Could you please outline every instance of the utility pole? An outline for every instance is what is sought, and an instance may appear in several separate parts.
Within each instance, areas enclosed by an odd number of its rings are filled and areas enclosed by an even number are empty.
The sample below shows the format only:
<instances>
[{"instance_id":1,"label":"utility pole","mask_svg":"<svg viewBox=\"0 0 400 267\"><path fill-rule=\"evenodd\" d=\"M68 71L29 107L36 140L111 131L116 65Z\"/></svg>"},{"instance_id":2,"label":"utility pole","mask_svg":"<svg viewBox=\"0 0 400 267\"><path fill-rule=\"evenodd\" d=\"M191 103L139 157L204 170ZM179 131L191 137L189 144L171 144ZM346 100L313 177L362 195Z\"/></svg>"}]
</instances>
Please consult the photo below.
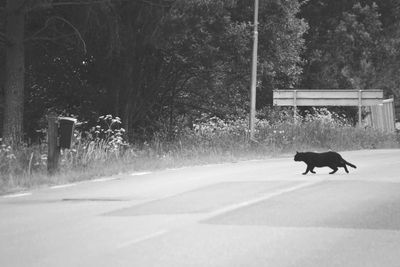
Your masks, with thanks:
<instances>
[{"instance_id":1,"label":"utility pole","mask_svg":"<svg viewBox=\"0 0 400 267\"><path fill-rule=\"evenodd\" d=\"M251 84L250 109L250 140L254 140L255 117L256 109L256 96L257 74L257 59L258 37L258 14L259 0L255 0L254 7L254 31L253 36L254 34L253 45L252 67Z\"/></svg>"}]
</instances>

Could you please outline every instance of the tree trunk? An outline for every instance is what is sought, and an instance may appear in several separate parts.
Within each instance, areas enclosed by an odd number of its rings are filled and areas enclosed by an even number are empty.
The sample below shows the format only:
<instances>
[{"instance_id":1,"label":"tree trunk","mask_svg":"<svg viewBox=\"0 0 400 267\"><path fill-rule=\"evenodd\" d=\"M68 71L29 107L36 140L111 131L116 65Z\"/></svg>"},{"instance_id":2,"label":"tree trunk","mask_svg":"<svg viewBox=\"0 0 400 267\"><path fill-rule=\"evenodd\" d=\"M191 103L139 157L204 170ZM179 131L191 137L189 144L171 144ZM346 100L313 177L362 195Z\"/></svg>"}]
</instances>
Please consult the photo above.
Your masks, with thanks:
<instances>
[{"instance_id":1,"label":"tree trunk","mask_svg":"<svg viewBox=\"0 0 400 267\"><path fill-rule=\"evenodd\" d=\"M123 122L123 126L126 132L125 133L128 138L130 141L133 139L132 124L132 117L133 99L132 101L133 95L133 88L134 84L132 76L134 75L133 73L133 69L132 64L131 66L127 60L125 63L126 66L124 72L125 78L124 76L125 83L123 83L124 88L124 92L120 95L121 99L120 103L123 103L122 116Z\"/></svg>"},{"instance_id":2,"label":"tree trunk","mask_svg":"<svg viewBox=\"0 0 400 267\"><path fill-rule=\"evenodd\" d=\"M22 141L23 131L24 90L25 59L24 56L24 25L25 21L24 10L21 8L24 0L8 0L6 10L6 35L7 43L6 47L5 78L5 101L3 127L3 139L7 142L13 144L17 144Z\"/></svg>"}]
</instances>

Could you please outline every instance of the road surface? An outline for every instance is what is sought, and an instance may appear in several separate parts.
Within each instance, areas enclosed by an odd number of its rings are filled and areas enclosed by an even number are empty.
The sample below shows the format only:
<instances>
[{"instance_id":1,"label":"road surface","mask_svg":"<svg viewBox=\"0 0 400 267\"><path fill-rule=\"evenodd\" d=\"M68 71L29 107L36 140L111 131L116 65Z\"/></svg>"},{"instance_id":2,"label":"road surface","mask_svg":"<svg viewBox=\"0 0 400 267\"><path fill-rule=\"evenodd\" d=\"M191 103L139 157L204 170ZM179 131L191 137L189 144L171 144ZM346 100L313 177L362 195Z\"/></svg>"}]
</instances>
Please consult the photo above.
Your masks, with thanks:
<instances>
[{"instance_id":1,"label":"road surface","mask_svg":"<svg viewBox=\"0 0 400 267\"><path fill-rule=\"evenodd\" d=\"M343 158L358 166L347 174L341 168L335 175L329 175L330 168L316 168L317 174L300 175L305 169L305 163L295 162L289 157L192 167L144 173L133 173L73 184L52 187L11 195L0 196L0 266L175 266L303 266L361 266L400 266L400 150L343 151Z\"/></svg>"}]
</instances>

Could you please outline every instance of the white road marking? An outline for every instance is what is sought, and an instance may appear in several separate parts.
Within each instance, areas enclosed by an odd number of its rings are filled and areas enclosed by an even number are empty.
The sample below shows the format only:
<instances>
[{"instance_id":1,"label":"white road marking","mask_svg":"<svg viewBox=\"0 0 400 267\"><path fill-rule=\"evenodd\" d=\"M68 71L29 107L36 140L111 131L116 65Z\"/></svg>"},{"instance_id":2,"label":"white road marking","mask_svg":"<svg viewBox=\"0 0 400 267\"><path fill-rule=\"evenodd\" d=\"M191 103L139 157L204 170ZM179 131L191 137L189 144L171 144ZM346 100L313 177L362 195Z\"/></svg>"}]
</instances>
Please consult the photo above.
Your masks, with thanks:
<instances>
[{"instance_id":1,"label":"white road marking","mask_svg":"<svg viewBox=\"0 0 400 267\"><path fill-rule=\"evenodd\" d=\"M167 168L166 171L175 171L183 169L184 168Z\"/></svg>"},{"instance_id":2,"label":"white road marking","mask_svg":"<svg viewBox=\"0 0 400 267\"><path fill-rule=\"evenodd\" d=\"M215 211L207 214L202 220L212 217L241 208L245 207L264 201L268 199L298 190L307 187L320 183L325 180L312 180L314 181L302 183L295 186L290 187L282 189L272 193L253 199L225 207ZM155 232L120 244L117 248L120 249L132 245L163 235L169 232L168 230L162 230Z\"/></svg>"},{"instance_id":3,"label":"white road marking","mask_svg":"<svg viewBox=\"0 0 400 267\"><path fill-rule=\"evenodd\" d=\"M118 246L117 248L119 249L132 245L148 240L158 236L160 236L168 232L167 230L162 230L155 232L138 238L125 242L119 245Z\"/></svg>"},{"instance_id":4,"label":"white road marking","mask_svg":"<svg viewBox=\"0 0 400 267\"><path fill-rule=\"evenodd\" d=\"M315 181L307 182L291 187L282 189L266 195L260 197L232 205L219 209L208 214L207 218L208 218L220 215L227 212L233 211L237 209L249 206L272 198L278 196L291 192L307 187L317 184L323 181L324 180L317 180Z\"/></svg>"},{"instance_id":5,"label":"white road marking","mask_svg":"<svg viewBox=\"0 0 400 267\"><path fill-rule=\"evenodd\" d=\"M130 176L136 176L149 174L152 172L135 172L130 174L132 175Z\"/></svg>"},{"instance_id":6,"label":"white road marking","mask_svg":"<svg viewBox=\"0 0 400 267\"><path fill-rule=\"evenodd\" d=\"M92 182L103 182L110 181L118 179L114 177L115 178L101 178L90 180Z\"/></svg>"},{"instance_id":7,"label":"white road marking","mask_svg":"<svg viewBox=\"0 0 400 267\"><path fill-rule=\"evenodd\" d=\"M76 183L72 183L70 184L58 185L50 187L50 189L56 189L65 188L72 187L77 185Z\"/></svg>"},{"instance_id":8,"label":"white road marking","mask_svg":"<svg viewBox=\"0 0 400 267\"><path fill-rule=\"evenodd\" d=\"M3 196L3 198L13 198L25 196L32 195L32 194L31 192L27 192L25 193L20 193L16 194L8 195Z\"/></svg>"}]
</instances>

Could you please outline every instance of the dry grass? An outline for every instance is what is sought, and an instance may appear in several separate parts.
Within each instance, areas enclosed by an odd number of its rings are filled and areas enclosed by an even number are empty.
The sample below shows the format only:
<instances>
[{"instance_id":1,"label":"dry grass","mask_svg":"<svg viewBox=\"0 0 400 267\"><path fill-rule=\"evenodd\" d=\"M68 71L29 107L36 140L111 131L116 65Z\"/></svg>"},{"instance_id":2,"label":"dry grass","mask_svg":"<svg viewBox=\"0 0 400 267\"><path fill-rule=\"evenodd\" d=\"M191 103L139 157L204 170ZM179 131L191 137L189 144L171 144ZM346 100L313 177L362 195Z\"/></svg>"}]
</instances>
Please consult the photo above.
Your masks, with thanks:
<instances>
[{"instance_id":1,"label":"dry grass","mask_svg":"<svg viewBox=\"0 0 400 267\"><path fill-rule=\"evenodd\" d=\"M275 119L273 123L267 120L259 120L256 129L256 135L257 143L249 142L247 120L223 121L215 117L196 124L192 130L184 129L178 130L173 141L163 131L156 134L152 140L139 146L129 145L123 141L121 128L111 129L106 135L100 136L94 131L102 132L97 128L83 139L79 133L72 149L61 152L60 172L53 176L48 176L46 172L46 158L47 149L46 145L13 148L3 145L0 149L0 193L10 192L47 185L68 183L127 172L173 168L184 166L276 156L297 151L333 149L337 151L350 150L384 148L399 148L398 136L394 133L386 133L377 131L370 128L365 129L351 126L342 118L325 110L320 110L303 118L301 122L295 123L284 115L281 119Z\"/></svg>"}]
</instances>

